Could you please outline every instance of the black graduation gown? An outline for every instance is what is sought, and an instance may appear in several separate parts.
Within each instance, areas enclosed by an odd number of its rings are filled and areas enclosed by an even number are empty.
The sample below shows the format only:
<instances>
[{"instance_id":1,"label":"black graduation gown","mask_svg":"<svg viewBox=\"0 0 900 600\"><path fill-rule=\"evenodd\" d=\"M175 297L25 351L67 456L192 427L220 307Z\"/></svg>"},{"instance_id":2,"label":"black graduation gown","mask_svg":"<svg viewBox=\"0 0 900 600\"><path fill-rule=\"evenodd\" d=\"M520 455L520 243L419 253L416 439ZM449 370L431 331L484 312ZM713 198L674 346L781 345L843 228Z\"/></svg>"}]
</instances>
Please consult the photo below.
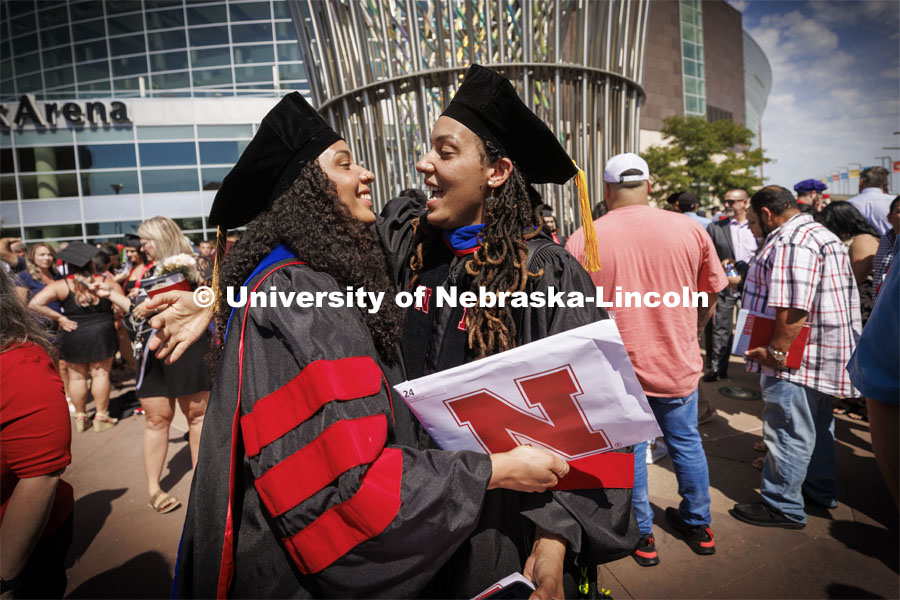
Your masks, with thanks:
<instances>
[{"instance_id":1,"label":"black graduation gown","mask_svg":"<svg viewBox=\"0 0 900 600\"><path fill-rule=\"evenodd\" d=\"M198 462L192 484L173 591L179 597L213 597L225 589L231 597L414 597L473 530L491 474L490 459L475 452L416 451L397 442L412 443L411 418L402 399L392 397L370 336L357 308L299 308L296 304L288 308L241 308L234 311L205 417ZM344 292L332 277L300 264L279 268L266 279L260 290ZM242 324L248 311L243 337L243 376L238 369ZM235 423L239 384L242 392L237 430ZM262 273L249 282L250 290L264 279ZM228 563L232 555L231 583L227 584ZM234 543L229 551L227 531Z\"/></svg>"},{"instance_id":2,"label":"black graduation gown","mask_svg":"<svg viewBox=\"0 0 900 600\"><path fill-rule=\"evenodd\" d=\"M528 494L505 490L487 491L481 518L475 531L430 584L425 593L437 597L472 597L498 579L523 568L532 546L535 524L567 540L566 597L574 596L581 568L618 559L631 553L636 545L639 535L631 507L631 489L596 489ZM474 360L474 354L468 349L463 308L439 308L431 301L427 312L413 308L407 309L402 346L404 366L410 380ZM390 260L390 268L399 289L408 290L412 273L409 267L413 236L411 221L425 211L414 201L397 197L386 205L374 226ZM548 243L538 244L529 266L531 271L544 270L542 277L529 280L525 291L579 291L588 296L595 296L594 285L584 268L563 248L543 234ZM591 304L581 308L514 308L517 330L516 343L520 345L609 317L604 309ZM470 288L471 278L464 269L472 254L456 256L440 237L427 250L423 269L417 284L431 288L455 285L460 293Z\"/></svg>"}]
</instances>

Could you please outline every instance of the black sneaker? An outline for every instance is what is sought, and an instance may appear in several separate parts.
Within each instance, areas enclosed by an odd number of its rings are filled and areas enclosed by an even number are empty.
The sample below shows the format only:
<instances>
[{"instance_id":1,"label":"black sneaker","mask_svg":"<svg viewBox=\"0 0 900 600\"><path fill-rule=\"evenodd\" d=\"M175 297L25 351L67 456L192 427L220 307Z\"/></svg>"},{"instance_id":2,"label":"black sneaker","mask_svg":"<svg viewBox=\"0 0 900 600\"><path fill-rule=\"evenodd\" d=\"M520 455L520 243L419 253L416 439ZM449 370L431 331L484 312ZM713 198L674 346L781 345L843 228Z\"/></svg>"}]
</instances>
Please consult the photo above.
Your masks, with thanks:
<instances>
[{"instance_id":1,"label":"black sneaker","mask_svg":"<svg viewBox=\"0 0 900 600\"><path fill-rule=\"evenodd\" d=\"M712 371L709 372L702 376L702 381L707 382L714 382L718 381L719 378L716 372Z\"/></svg>"},{"instance_id":2,"label":"black sneaker","mask_svg":"<svg viewBox=\"0 0 900 600\"><path fill-rule=\"evenodd\" d=\"M655 548L655 540L651 533L646 535L642 535L635 550L632 555L636 562L641 566L647 567L659 564L659 559L658 554Z\"/></svg>"},{"instance_id":3,"label":"black sneaker","mask_svg":"<svg viewBox=\"0 0 900 600\"><path fill-rule=\"evenodd\" d=\"M708 525L692 526L687 524L681 516L677 508L673 507L669 507L664 511L667 519L674 529L684 537L692 551L700 555L708 555L715 554L716 550L713 532Z\"/></svg>"},{"instance_id":4,"label":"black sneaker","mask_svg":"<svg viewBox=\"0 0 900 600\"><path fill-rule=\"evenodd\" d=\"M742 504L736 504L733 509L729 511L731 515L741 521L754 525L764 527L776 527L788 529L804 529L805 523L798 522L790 519L781 512L761 501L756 503Z\"/></svg>"}]
</instances>

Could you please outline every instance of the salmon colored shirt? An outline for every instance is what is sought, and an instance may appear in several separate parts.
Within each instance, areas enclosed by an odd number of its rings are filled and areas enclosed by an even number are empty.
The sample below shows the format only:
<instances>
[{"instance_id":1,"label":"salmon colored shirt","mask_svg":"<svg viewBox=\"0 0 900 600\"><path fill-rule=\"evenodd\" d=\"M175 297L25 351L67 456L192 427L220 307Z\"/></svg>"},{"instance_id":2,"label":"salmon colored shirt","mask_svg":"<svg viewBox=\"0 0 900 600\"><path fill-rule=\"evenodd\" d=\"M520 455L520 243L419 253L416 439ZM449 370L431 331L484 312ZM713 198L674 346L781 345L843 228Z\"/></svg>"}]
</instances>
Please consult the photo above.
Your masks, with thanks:
<instances>
[{"instance_id":1,"label":"salmon colored shirt","mask_svg":"<svg viewBox=\"0 0 900 600\"><path fill-rule=\"evenodd\" d=\"M655 293L660 297L650 297L651 302L659 300L659 307L629 307L606 307L614 317L642 388L648 396L681 397L691 394L697 387L703 366L698 341L698 309L681 307L685 292L690 303L692 292L707 292L709 304L716 300L716 294L727 286L727 279L710 236L696 223L687 216L643 205L616 208L594 222L598 240L601 270L590 274L595 285L603 287L603 301L615 302L617 285L621 287L623 301L626 292ZM582 263L584 254L584 231L580 229L569 238L566 249ZM666 307L661 299L666 292L676 292L679 299L677 307Z\"/></svg>"}]
</instances>

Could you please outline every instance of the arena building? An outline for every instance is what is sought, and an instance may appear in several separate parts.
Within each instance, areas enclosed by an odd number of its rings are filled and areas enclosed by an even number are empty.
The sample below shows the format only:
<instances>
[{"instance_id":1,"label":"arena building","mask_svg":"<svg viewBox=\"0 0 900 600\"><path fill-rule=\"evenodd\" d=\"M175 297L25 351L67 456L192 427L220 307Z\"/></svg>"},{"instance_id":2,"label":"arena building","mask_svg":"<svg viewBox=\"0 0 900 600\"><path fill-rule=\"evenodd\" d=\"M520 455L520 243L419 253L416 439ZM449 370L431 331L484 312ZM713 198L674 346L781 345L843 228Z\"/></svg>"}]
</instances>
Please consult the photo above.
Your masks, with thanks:
<instances>
[{"instance_id":1,"label":"arena building","mask_svg":"<svg viewBox=\"0 0 900 600\"><path fill-rule=\"evenodd\" d=\"M142 220L160 214L173 217L194 240L211 234L204 223L215 190L253 134L255 126L281 95L294 89L309 91L289 7L285 2L269 0L237 3L158 0L85 1L11 0L0 3L0 160L0 216L3 236L23 237L24 241L81 239L91 241L111 240L134 230Z\"/></svg>"},{"instance_id":2,"label":"arena building","mask_svg":"<svg viewBox=\"0 0 900 600\"><path fill-rule=\"evenodd\" d=\"M24 241L81 239L99 241L119 238L145 219L161 213L175 219L193 240L213 235L205 220L216 188L252 136L259 121L284 93L300 89L347 139L358 159L376 172L375 201L377 208L402 188L422 185L413 165L426 146L428 130L457 87L468 65L475 62L504 71L533 109L551 125L570 154L587 173L592 202L602 199L602 168L608 156L658 143L663 117L680 113L758 125L772 79L765 56L742 30L740 14L722 0L496 1L415 2L396 0L251 0L206 2L191 0L6 0L0 3L0 218L3 236L23 237ZM581 222L573 186L545 186L541 191L567 233Z\"/></svg>"}]
</instances>

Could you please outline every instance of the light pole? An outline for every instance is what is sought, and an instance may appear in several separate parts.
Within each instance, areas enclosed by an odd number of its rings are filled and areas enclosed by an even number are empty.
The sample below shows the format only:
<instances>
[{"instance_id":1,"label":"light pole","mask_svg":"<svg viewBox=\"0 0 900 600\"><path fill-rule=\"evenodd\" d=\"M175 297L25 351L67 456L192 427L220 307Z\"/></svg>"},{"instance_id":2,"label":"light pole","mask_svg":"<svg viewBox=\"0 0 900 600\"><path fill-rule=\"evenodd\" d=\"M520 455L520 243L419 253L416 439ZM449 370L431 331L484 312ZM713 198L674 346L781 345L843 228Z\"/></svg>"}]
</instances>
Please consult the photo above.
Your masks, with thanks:
<instances>
[{"instance_id":1,"label":"light pole","mask_svg":"<svg viewBox=\"0 0 900 600\"><path fill-rule=\"evenodd\" d=\"M118 195L125 185L121 183L112 183L114 184L110 184L110 186L114 191L116 195Z\"/></svg>"}]
</instances>

